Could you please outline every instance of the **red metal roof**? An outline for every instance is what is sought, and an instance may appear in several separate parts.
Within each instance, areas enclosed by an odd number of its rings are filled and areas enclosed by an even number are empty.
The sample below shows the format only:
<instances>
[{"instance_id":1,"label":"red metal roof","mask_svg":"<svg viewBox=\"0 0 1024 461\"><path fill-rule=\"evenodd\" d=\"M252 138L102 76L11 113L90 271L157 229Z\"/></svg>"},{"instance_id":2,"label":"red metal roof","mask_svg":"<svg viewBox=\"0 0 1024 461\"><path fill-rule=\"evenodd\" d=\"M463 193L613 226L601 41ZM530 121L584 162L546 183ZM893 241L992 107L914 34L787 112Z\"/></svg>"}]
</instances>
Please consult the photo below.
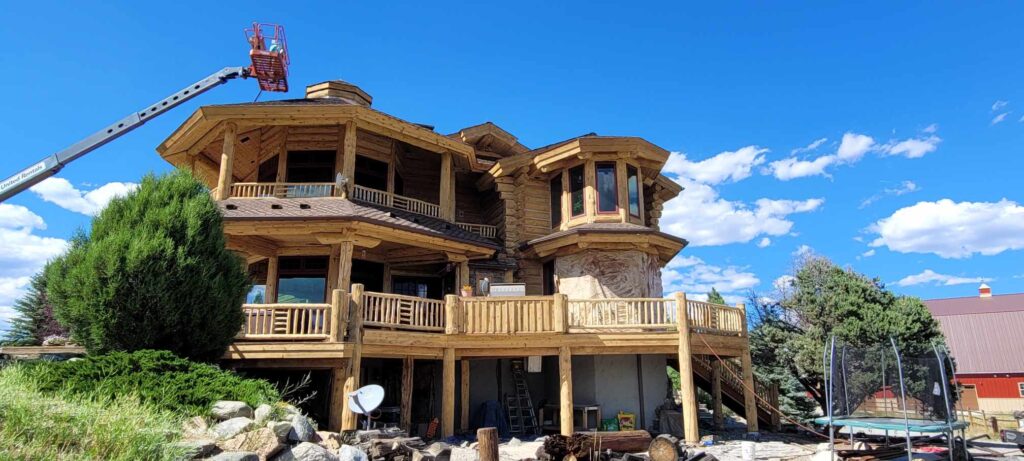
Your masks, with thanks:
<instances>
[{"instance_id":1,"label":"red metal roof","mask_svg":"<svg viewBox=\"0 0 1024 461\"><path fill-rule=\"evenodd\" d=\"M977 296L960 298L925 300L925 304L939 323L951 351L957 363L957 373L1015 373L1024 372L1024 294L1010 294L982 298Z\"/></svg>"}]
</instances>

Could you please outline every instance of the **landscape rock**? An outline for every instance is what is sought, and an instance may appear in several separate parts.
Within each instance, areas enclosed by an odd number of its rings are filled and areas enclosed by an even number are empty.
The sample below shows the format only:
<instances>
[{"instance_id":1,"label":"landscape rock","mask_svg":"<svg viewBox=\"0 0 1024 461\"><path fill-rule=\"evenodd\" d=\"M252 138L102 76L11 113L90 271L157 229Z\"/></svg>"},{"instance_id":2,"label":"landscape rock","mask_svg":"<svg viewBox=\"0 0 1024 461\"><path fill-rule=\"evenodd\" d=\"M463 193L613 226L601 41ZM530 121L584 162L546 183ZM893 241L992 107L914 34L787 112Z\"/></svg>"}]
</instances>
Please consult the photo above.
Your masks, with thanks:
<instances>
[{"instance_id":1,"label":"landscape rock","mask_svg":"<svg viewBox=\"0 0 1024 461\"><path fill-rule=\"evenodd\" d=\"M233 418L242 417L251 418L254 416L252 408L244 402L238 401L218 401L213 404L211 411L212 415L219 420L228 420Z\"/></svg>"},{"instance_id":2,"label":"landscape rock","mask_svg":"<svg viewBox=\"0 0 1024 461\"><path fill-rule=\"evenodd\" d=\"M191 439L174 443L174 447L181 450L181 458L186 459L203 458L209 456L217 450L217 446L214 441L207 439Z\"/></svg>"},{"instance_id":3,"label":"landscape rock","mask_svg":"<svg viewBox=\"0 0 1024 461\"><path fill-rule=\"evenodd\" d=\"M479 453L475 448L463 447L452 447L450 453L450 461L475 461L479 460Z\"/></svg>"},{"instance_id":4,"label":"landscape rock","mask_svg":"<svg viewBox=\"0 0 1024 461\"><path fill-rule=\"evenodd\" d=\"M339 461L369 461L369 459L365 452L351 445L342 445L338 451L338 457Z\"/></svg>"},{"instance_id":5,"label":"landscape rock","mask_svg":"<svg viewBox=\"0 0 1024 461\"><path fill-rule=\"evenodd\" d=\"M261 461L264 461L277 453L284 448L284 446L273 431L267 427L249 432L245 432L225 441L219 442L218 445L222 450L229 451L237 451L252 452L256 453Z\"/></svg>"},{"instance_id":6,"label":"landscape rock","mask_svg":"<svg viewBox=\"0 0 1024 461\"><path fill-rule=\"evenodd\" d=\"M247 417L236 417L222 422L216 425L212 429L213 433L220 439L229 439L245 431L253 424L253 420Z\"/></svg>"},{"instance_id":7,"label":"landscape rock","mask_svg":"<svg viewBox=\"0 0 1024 461\"><path fill-rule=\"evenodd\" d=\"M259 461L260 459L256 453L248 452L222 452L208 459L211 461Z\"/></svg>"},{"instance_id":8,"label":"landscape rock","mask_svg":"<svg viewBox=\"0 0 1024 461\"><path fill-rule=\"evenodd\" d=\"M267 423L267 427L273 431L278 438L282 441L287 440L289 434L292 430L292 426L290 422L284 421L279 421L277 422L274 421Z\"/></svg>"},{"instance_id":9,"label":"landscape rock","mask_svg":"<svg viewBox=\"0 0 1024 461\"><path fill-rule=\"evenodd\" d=\"M321 445L333 452L339 449L343 445L341 436L339 433L328 431L316 431L316 435L319 437Z\"/></svg>"},{"instance_id":10,"label":"landscape rock","mask_svg":"<svg viewBox=\"0 0 1024 461\"><path fill-rule=\"evenodd\" d=\"M195 416L185 421L182 425L182 431L184 436L189 437L201 438L207 434L208 434L209 427L206 419L200 416Z\"/></svg>"},{"instance_id":11,"label":"landscape rock","mask_svg":"<svg viewBox=\"0 0 1024 461\"><path fill-rule=\"evenodd\" d=\"M295 446L281 452L277 457L273 458L274 461L339 461L337 456L318 444L306 442L302 442Z\"/></svg>"},{"instance_id":12,"label":"landscape rock","mask_svg":"<svg viewBox=\"0 0 1024 461\"><path fill-rule=\"evenodd\" d=\"M255 409L254 414L254 418L257 424L262 424L266 422L271 415L273 411L273 407L269 405L265 404L261 404Z\"/></svg>"},{"instance_id":13,"label":"landscape rock","mask_svg":"<svg viewBox=\"0 0 1024 461\"><path fill-rule=\"evenodd\" d=\"M307 442L317 442L316 430L307 417L300 414L295 414L291 420L292 429L288 435L288 440L292 441Z\"/></svg>"},{"instance_id":14,"label":"landscape rock","mask_svg":"<svg viewBox=\"0 0 1024 461\"><path fill-rule=\"evenodd\" d=\"M301 414L301 412L297 407L283 402L279 402L274 406L280 415L282 419L288 419L293 417L293 416Z\"/></svg>"}]
</instances>

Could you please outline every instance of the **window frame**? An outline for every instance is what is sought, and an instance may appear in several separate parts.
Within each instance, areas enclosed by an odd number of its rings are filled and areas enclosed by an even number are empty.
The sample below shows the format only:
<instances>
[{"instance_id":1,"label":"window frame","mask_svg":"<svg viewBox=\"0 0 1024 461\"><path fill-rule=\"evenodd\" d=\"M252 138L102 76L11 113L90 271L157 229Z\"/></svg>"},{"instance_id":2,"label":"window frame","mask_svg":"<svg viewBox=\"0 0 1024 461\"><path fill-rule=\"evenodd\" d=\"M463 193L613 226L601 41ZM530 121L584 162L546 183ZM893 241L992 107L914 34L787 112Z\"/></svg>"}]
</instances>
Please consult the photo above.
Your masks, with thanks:
<instances>
[{"instance_id":1,"label":"window frame","mask_svg":"<svg viewBox=\"0 0 1024 461\"><path fill-rule=\"evenodd\" d=\"M581 164L567 169L568 187L569 200L568 209L570 218L575 218L587 215L586 184L586 170L585 165ZM573 174L578 170L581 178L580 187L577 191L573 189ZM574 194L579 194L582 211L576 214L574 207Z\"/></svg>"},{"instance_id":2,"label":"window frame","mask_svg":"<svg viewBox=\"0 0 1024 461\"><path fill-rule=\"evenodd\" d=\"M617 163L613 161L602 161L600 162L594 162L594 176L595 206L596 214L601 215L620 214L618 191ZM602 199L600 177L600 172L602 167L611 169L611 188L613 200L611 202L615 207L610 210L602 210Z\"/></svg>"},{"instance_id":3,"label":"window frame","mask_svg":"<svg viewBox=\"0 0 1024 461\"><path fill-rule=\"evenodd\" d=\"M564 190L563 185L563 172L558 172L556 176L549 180L549 205L551 208L550 212L551 228L561 227L560 226L564 219L562 207ZM557 184L557 195L555 188Z\"/></svg>"},{"instance_id":4,"label":"window frame","mask_svg":"<svg viewBox=\"0 0 1024 461\"><path fill-rule=\"evenodd\" d=\"M631 217L642 219L642 209L641 205L642 199L642 191L639 173L639 168L627 163L626 168L626 195L627 214ZM633 213L633 205L630 188L631 185L630 180L632 179L636 186L636 214Z\"/></svg>"},{"instance_id":5,"label":"window frame","mask_svg":"<svg viewBox=\"0 0 1024 461\"><path fill-rule=\"evenodd\" d=\"M1022 398L1024 398L1024 382L1017 382L1018 386L1019 396Z\"/></svg>"}]
</instances>

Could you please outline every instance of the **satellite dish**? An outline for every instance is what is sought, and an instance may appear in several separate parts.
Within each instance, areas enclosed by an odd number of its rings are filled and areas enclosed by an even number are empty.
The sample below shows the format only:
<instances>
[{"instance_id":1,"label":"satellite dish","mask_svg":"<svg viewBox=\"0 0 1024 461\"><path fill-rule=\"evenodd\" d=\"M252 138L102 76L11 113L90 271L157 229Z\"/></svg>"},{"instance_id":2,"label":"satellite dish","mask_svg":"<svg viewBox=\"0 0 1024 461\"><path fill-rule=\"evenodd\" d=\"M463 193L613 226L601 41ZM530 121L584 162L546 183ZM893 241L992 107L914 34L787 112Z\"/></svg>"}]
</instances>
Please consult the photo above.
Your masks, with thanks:
<instances>
[{"instance_id":1,"label":"satellite dish","mask_svg":"<svg viewBox=\"0 0 1024 461\"><path fill-rule=\"evenodd\" d=\"M381 385L371 384L358 389L347 394L348 398L349 408L353 413L367 415L366 424L366 429L369 430L370 422L370 413L379 407L383 401L385 392Z\"/></svg>"}]
</instances>

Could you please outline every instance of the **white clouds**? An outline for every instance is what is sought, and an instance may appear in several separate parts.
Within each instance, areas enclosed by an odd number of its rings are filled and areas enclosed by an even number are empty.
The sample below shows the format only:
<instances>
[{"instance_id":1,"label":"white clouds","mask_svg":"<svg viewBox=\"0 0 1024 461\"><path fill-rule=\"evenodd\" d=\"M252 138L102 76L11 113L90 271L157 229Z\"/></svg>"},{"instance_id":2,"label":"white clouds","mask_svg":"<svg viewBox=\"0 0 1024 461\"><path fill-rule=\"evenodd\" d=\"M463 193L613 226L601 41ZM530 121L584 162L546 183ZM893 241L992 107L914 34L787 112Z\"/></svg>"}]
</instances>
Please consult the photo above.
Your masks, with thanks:
<instances>
[{"instance_id":1,"label":"white clouds","mask_svg":"<svg viewBox=\"0 0 1024 461\"><path fill-rule=\"evenodd\" d=\"M758 199L752 208L742 201L732 201L721 198L716 190L710 186L687 179L680 178L676 180L686 188L680 196L666 203L660 223L662 230L685 238L694 246L706 246L748 242L760 236L779 236L788 234L793 226L793 222L787 219L791 214L809 212L820 208L825 200L818 198L803 200L784 200Z\"/></svg>"},{"instance_id":2,"label":"white clouds","mask_svg":"<svg viewBox=\"0 0 1024 461\"><path fill-rule=\"evenodd\" d=\"M793 157L771 162L768 167L767 170L778 179L784 181L808 176L825 175L825 169L829 166L835 163L835 156L829 155L825 155L812 160L803 160Z\"/></svg>"},{"instance_id":3,"label":"white clouds","mask_svg":"<svg viewBox=\"0 0 1024 461\"><path fill-rule=\"evenodd\" d=\"M762 170L762 174L770 174L783 181L810 176L829 176L827 171L829 167L859 162L867 153L874 152L891 156L900 155L910 158L918 158L936 150L942 139L934 134L938 128L936 124L931 124L922 131L928 135L901 140L891 140L884 144L878 144L872 136L850 132L845 133L835 153L821 156L811 159L804 159L794 156L771 162ZM792 150L794 154L807 151L807 147ZM815 140L808 148L820 146Z\"/></svg>"},{"instance_id":4,"label":"white clouds","mask_svg":"<svg viewBox=\"0 0 1024 461\"><path fill-rule=\"evenodd\" d=\"M995 125L1004 121L1009 114L1011 112L1005 112L998 114L991 120L990 125Z\"/></svg>"},{"instance_id":5,"label":"white clouds","mask_svg":"<svg viewBox=\"0 0 1024 461\"><path fill-rule=\"evenodd\" d=\"M813 151L822 145L829 139L824 137L813 141L805 147L795 148L791 150L791 154L794 155Z\"/></svg>"},{"instance_id":6,"label":"white clouds","mask_svg":"<svg viewBox=\"0 0 1024 461\"><path fill-rule=\"evenodd\" d=\"M726 151L709 158L696 162L688 161L684 153L672 152L662 172L673 174L707 184L718 184L728 180L735 182L742 180L750 176L753 168L764 163L767 150L756 146L747 146L731 152Z\"/></svg>"},{"instance_id":7,"label":"white clouds","mask_svg":"<svg viewBox=\"0 0 1024 461\"><path fill-rule=\"evenodd\" d=\"M875 140L870 136L848 132L844 134L840 145L836 155L839 161L845 163L852 163L858 161L875 146Z\"/></svg>"},{"instance_id":8,"label":"white clouds","mask_svg":"<svg viewBox=\"0 0 1024 461\"><path fill-rule=\"evenodd\" d=\"M955 276L937 273L929 269L927 269L918 274L907 276L894 283L903 287L925 284L929 284L943 286L948 286L966 284L983 283L991 280L990 278L978 277L967 277Z\"/></svg>"},{"instance_id":9,"label":"white clouds","mask_svg":"<svg viewBox=\"0 0 1024 461\"><path fill-rule=\"evenodd\" d=\"M82 191L74 187L70 182L63 178L51 177L30 188L30 190L40 196L43 200L53 203L68 210L87 215L94 215L104 208L111 199L124 195L135 189L139 185L132 183L112 182L87 192Z\"/></svg>"},{"instance_id":10,"label":"white clouds","mask_svg":"<svg viewBox=\"0 0 1024 461\"><path fill-rule=\"evenodd\" d=\"M1009 102L1008 101L1000 100L996 100L991 107L991 111L995 112L1007 106Z\"/></svg>"},{"instance_id":11,"label":"white clouds","mask_svg":"<svg viewBox=\"0 0 1024 461\"><path fill-rule=\"evenodd\" d=\"M865 258L874 256L876 254L876 250L875 249L871 249L861 254L860 257L861 257Z\"/></svg>"},{"instance_id":12,"label":"white clouds","mask_svg":"<svg viewBox=\"0 0 1024 461\"><path fill-rule=\"evenodd\" d=\"M49 260L64 251L67 242L61 239L39 236L32 233L36 230L46 229L46 225L42 218L23 206L4 204L0 204L0 330L5 330L7 322L13 311L11 307L14 301L22 295L29 282L29 277L40 269Z\"/></svg>"},{"instance_id":13,"label":"white clouds","mask_svg":"<svg viewBox=\"0 0 1024 461\"><path fill-rule=\"evenodd\" d=\"M893 251L904 253L933 253L945 258L966 258L975 254L992 255L1009 250L1024 249L1024 207L1005 199L995 202L954 202L948 198L934 202L921 202L898 210L888 217L880 220L870 226L869 230L879 236L869 244L873 247L885 246Z\"/></svg>"},{"instance_id":14,"label":"white clouds","mask_svg":"<svg viewBox=\"0 0 1024 461\"><path fill-rule=\"evenodd\" d=\"M937 132L938 130L938 124L934 123L933 123L922 129L923 134L924 133L929 134L933 134Z\"/></svg>"},{"instance_id":15,"label":"white clouds","mask_svg":"<svg viewBox=\"0 0 1024 461\"><path fill-rule=\"evenodd\" d=\"M765 237L758 242L757 246L760 248L765 248L771 245L771 241L769 238Z\"/></svg>"},{"instance_id":16,"label":"white clouds","mask_svg":"<svg viewBox=\"0 0 1024 461\"><path fill-rule=\"evenodd\" d=\"M799 259L814 254L814 249L806 244L802 244L793 252L793 256Z\"/></svg>"},{"instance_id":17,"label":"white clouds","mask_svg":"<svg viewBox=\"0 0 1024 461\"><path fill-rule=\"evenodd\" d=\"M731 266L723 267L707 264L699 258L678 256L666 266L662 273L662 278L666 293L681 291L697 299L709 292L714 288L723 294L727 301L734 302L742 299L743 291L751 289L760 282L756 275L747 271L743 267Z\"/></svg>"},{"instance_id":18,"label":"white clouds","mask_svg":"<svg viewBox=\"0 0 1024 461\"><path fill-rule=\"evenodd\" d=\"M885 155L902 155L908 158L920 158L927 154L936 150L942 139L937 136L932 135L924 138L913 138L900 141L892 141L881 147L881 152Z\"/></svg>"},{"instance_id":19,"label":"white clouds","mask_svg":"<svg viewBox=\"0 0 1024 461\"><path fill-rule=\"evenodd\" d=\"M877 194L864 200L859 207L862 209L881 199L886 196L899 196L918 191L920 188L914 181L905 180L898 186L894 188L887 188L882 191L882 193Z\"/></svg>"}]
</instances>

